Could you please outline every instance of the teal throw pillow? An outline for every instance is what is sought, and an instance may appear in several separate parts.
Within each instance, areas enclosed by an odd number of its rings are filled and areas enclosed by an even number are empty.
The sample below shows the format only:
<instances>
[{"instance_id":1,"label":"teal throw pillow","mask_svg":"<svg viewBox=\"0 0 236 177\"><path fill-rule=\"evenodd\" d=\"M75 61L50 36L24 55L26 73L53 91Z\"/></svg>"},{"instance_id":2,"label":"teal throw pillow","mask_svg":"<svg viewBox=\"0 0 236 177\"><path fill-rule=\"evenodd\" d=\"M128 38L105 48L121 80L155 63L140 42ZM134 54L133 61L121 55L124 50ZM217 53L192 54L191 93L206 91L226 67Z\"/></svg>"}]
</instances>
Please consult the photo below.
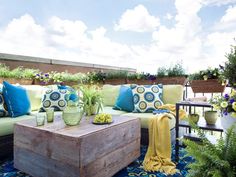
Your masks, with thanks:
<instances>
[{"instance_id":1,"label":"teal throw pillow","mask_svg":"<svg viewBox=\"0 0 236 177\"><path fill-rule=\"evenodd\" d=\"M163 88L162 84L157 84L159 85L131 85L131 87L133 95L134 107L134 111L132 112L140 112L142 113L147 112L151 113L155 110L158 109L159 106L163 105L162 96Z\"/></svg>"},{"instance_id":2,"label":"teal throw pillow","mask_svg":"<svg viewBox=\"0 0 236 177\"><path fill-rule=\"evenodd\" d=\"M30 102L26 89L20 86L15 86L5 81L3 81L3 97L5 102L6 102L8 113L10 117L16 117L28 114L29 112L30 114Z\"/></svg>"},{"instance_id":3,"label":"teal throw pillow","mask_svg":"<svg viewBox=\"0 0 236 177\"><path fill-rule=\"evenodd\" d=\"M128 86L123 86L123 84L120 88L119 95L117 98L115 105L113 109L117 110L121 110L129 112L131 112L135 109L134 108L133 96L131 88Z\"/></svg>"}]
</instances>

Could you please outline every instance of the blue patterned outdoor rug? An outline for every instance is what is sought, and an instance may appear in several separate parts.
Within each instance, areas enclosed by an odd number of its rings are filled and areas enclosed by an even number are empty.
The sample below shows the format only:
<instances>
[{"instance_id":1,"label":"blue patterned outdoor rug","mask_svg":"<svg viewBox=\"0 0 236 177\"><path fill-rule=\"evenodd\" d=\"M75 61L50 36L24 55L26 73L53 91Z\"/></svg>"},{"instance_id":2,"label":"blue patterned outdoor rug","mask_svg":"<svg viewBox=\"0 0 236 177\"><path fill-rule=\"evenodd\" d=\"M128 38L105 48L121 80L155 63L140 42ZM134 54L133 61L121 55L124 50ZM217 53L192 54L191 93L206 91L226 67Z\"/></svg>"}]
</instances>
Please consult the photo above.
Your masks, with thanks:
<instances>
[{"instance_id":1,"label":"blue patterned outdoor rug","mask_svg":"<svg viewBox=\"0 0 236 177\"><path fill-rule=\"evenodd\" d=\"M164 174L159 172L153 173L145 172L142 167L142 163L146 152L147 150L147 146L141 146L141 156L134 162L127 167L123 169L114 176L115 177L166 177L167 175ZM0 177L28 177L30 176L26 174L22 172L21 172L13 167L13 161L14 160L10 159L3 162L1 163L0 170ZM177 167L181 173L173 175L171 176L173 177L185 177L187 174L187 170L186 165L189 163L193 162L193 159L190 157L184 157L185 153L184 149L181 149L180 152L180 160L178 164L177 163ZM172 147L172 157L174 157L174 147ZM168 176L169 177L172 175L170 175Z\"/></svg>"}]
</instances>

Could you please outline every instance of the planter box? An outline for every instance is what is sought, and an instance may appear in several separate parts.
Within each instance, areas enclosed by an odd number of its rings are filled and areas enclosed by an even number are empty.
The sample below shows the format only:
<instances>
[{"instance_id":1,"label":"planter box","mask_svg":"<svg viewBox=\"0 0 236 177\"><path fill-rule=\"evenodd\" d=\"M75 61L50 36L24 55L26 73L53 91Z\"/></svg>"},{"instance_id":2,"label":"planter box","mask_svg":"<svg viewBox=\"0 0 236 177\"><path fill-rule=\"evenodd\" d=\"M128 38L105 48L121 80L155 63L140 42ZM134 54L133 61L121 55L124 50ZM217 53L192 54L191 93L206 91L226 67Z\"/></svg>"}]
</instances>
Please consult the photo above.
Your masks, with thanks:
<instances>
[{"instance_id":1,"label":"planter box","mask_svg":"<svg viewBox=\"0 0 236 177\"><path fill-rule=\"evenodd\" d=\"M127 80L127 83L130 84L145 85L153 85L154 83L155 82L151 80L141 79L136 79L132 80Z\"/></svg>"},{"instance_id":2,"label":"planter box","mask_svg":"<svg viewBox=\"0 0 236 177\"><path fill-rule=\"evenodd\" d=\"M41 86L48 85L52 85L55 84L51 81L47 83L41 82L43 81L35 80L34 78L33 85L43 85Z\"/></svg>"},{"instance_id":3,"label":"planter box","mask_svg":"<svg viewBox=\"0 0 236 177\"><path fill-rule=\"evenodd\" d=\"M224 92L225 88L225 85L223 85L216 79L210 79L208 80L194 80L190 82L190 85L194 93L220 93Z\"/></svg>"},{"instance_id":4,"label":"planter box","mask_svg":"<svg viewBox=\"0 0 236 177\"><path fill-rule=\"evenodd\" d=\"M12 84L17 84L17 83L21 85L32 85L33 81L34 80L28 79L24 79L10 78L0 78L0 82L3 83L1 82L6 81Z\"/></svg>"},{"instance_id":5,"label":"planter box","mask_svg":"<svg viewBox=\"0 0 236 177\"><path fill-rule=\"evenodd\" d=\"M126 79L122 78L124 79L107 79L103 82L106 84L117 85L126 84L127 83Z\"/></svg>"},{"instance_id":6,"label":"planter box","mask_svg":"<svg viewBox=\"0 0 236 177\"><path fill-rule=\"evenodd\" d=\"M185 76L181 76L179 77L167 77L157 78L155 82L155 83L159 84L160 83L164 85L177 85L175 84L180 85L186 86L185 85L187 82L187 78Z\"/></svg>"}]
</instances>

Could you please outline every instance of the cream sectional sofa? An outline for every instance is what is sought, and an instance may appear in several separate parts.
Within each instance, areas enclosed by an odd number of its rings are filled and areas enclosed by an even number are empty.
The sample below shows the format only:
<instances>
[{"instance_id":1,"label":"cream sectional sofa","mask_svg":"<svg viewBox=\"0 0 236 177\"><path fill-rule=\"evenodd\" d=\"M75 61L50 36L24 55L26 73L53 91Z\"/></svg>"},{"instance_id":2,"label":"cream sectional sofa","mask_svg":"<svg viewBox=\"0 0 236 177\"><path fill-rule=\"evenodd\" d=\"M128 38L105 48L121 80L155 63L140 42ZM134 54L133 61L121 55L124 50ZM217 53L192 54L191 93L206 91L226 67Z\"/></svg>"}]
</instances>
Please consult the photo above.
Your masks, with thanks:
<instances>
[{"instance_id":1,"label":"cream sectional sofa","mask_svg":"<svg viewBox=\"0 0 236 177\"><path fill-rule=\"evenodd\" d=\"M111 85L104 85L102 91L102 95L104 99L104 105L103 112L112 114L117 115L122 115L126 116L137 117L141 119L141 127L144 128L148 128L148 119L154 115L151 113L131 113L123 111L116 110L112 109L115 104L117 98L119 94L120 85L115 86ZM183 95L184 87L181 85L163 85L163 100L164 104L174 104L179 101L183 100ZM174 116L171 120L170 118L170 129L173 129L175 126L175 118Z\"/></svg>"},{"instance_id":2,"label":"cream sectional sofa","mask_svg":"<svg viewBox=\"0 0 236 177\"><path fill-rule=\"evenodd\" d=\"M19 121L29 119L33 119L35 118L34 114L40 109L41 105L41 99L44 93L47 88L43 86L35 85L22 85L27 91L31 104L31 111L30 115L26 115L14 118L8 117L0 118L0 152L5 152L0 154L0 158L6 155L12 151L13 135L14 124ZM137 117L141 119L141 123L142 129L148 129L148 119L154 114L150 113L130 113L123 111L116 110L112 109L114 105L119 94L120 85L115 86L111 85L104 85L102 88L102 95L104 100L104 104L103 113L109 113L115 115L122 115L134 117ZM180 85L163 85L163 99L164 103L174 104L179 101L183 99L183 92L184 88ZM175 126L175 118L173 117L170 121L170 127L172 130ZM142 132L144 135L145 133L143 130ZM58 86L51 86L54 87Z\"/></svg>"}]
</instances>

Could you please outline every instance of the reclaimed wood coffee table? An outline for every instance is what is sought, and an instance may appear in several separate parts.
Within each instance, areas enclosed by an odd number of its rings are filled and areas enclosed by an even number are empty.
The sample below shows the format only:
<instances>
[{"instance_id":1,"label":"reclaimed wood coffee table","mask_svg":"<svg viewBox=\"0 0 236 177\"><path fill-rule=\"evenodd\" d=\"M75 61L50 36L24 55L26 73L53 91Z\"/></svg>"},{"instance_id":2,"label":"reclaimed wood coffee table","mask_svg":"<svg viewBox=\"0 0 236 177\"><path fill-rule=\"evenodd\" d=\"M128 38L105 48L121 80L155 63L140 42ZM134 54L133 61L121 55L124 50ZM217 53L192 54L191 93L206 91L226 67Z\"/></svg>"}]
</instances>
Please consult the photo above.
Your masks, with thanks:
<instances>
[{"instance_id":1,"label":"reclaimed wood coffee table","mask_svg":"<svg viewBox=\"0 0 236 177\"><path fill-rule=\"evenodd\" d=\"M106 177L112 176L120 170L128 165L140 156L140 120L137 118L133 118L122 116L113 116L114 123L107 125L95 125L83 118L79 126L66 126L60 116L55 118L55 121L42 126L37 127L35 120L29 120L18 122L14 128L14 167L31 175L37 177L45 177L49 176L54 177Z\"/></svg>"}]
</instances>

